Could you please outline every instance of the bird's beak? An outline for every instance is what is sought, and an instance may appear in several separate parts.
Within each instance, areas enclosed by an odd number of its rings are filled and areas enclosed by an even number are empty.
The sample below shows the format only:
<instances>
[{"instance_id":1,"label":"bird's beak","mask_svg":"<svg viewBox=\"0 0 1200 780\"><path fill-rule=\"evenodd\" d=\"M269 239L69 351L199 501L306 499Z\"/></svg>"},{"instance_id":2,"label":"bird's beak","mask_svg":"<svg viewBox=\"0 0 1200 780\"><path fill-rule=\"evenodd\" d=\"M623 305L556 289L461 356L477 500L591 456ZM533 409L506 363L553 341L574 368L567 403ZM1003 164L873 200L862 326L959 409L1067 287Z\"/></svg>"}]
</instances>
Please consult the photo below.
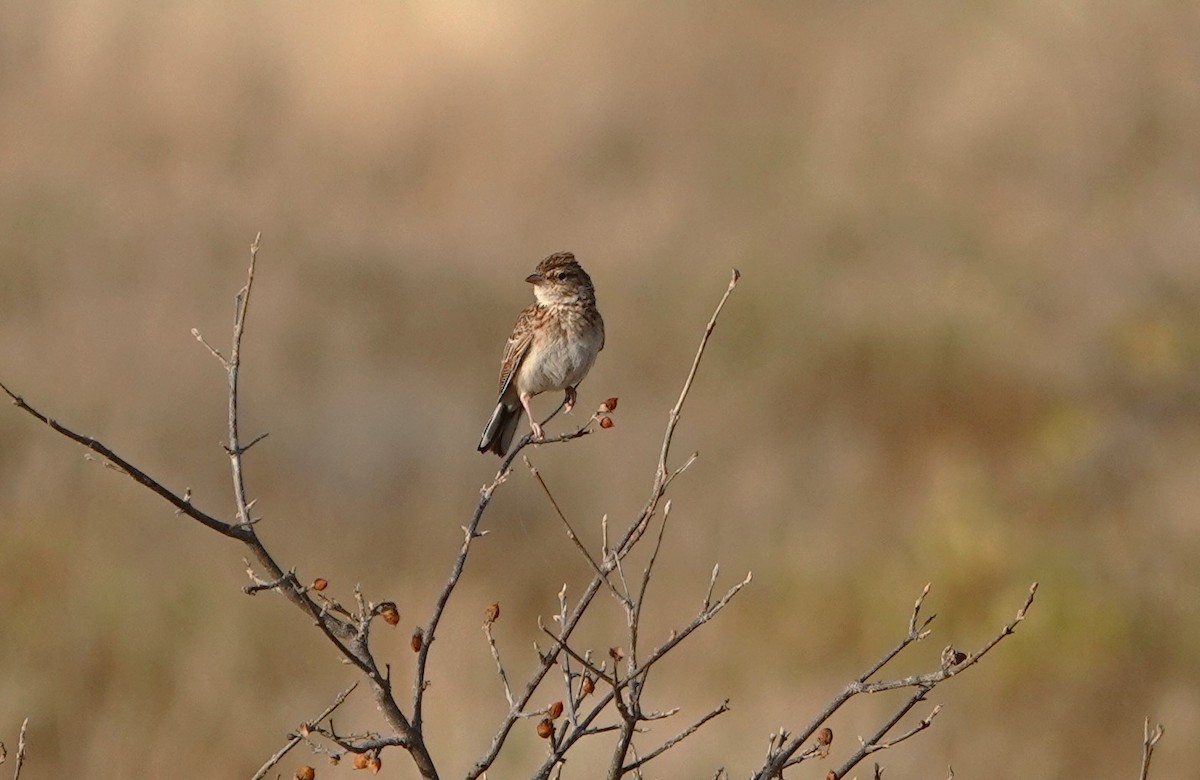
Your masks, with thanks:
<instances>
[{"instance_id":1,"label":"bird's beak","mask_svg":"<svg viewBox=\"0 0 1200 780\"><path fill-rule=\"evenodd\" d=\"M543 281L544 277L539 273L535 272L526 277L525 282L532 284L537 284L542 281Z\"/></svg>"}]
</instances>

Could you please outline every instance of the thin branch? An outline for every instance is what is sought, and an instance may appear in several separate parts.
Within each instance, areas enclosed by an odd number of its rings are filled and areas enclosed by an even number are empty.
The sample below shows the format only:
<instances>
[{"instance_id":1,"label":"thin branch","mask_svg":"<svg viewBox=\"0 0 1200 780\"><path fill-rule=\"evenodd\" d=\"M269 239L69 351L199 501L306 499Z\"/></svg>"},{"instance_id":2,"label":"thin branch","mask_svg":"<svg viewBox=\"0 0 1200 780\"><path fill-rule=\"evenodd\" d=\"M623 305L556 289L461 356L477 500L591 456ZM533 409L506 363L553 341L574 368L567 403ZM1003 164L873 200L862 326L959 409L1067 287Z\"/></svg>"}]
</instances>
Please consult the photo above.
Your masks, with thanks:
<instances>
[{"instance_id":1,"label":"thin branch","mask_svg":"<svg viewBox=\"0 0 1200 780\"><path fill-rule=\"evenodd\" d=\"M711 720L729 710L729 701L727 698L722 704L709 712L690 726L675 736L665 742L659 747L632 763L625 766L623 771L628 772L637 769L678 744L691 735Z\"/></svg>"},{"instance_id":2,"label":"thin branch","mask_svg":"<svg viewBox=\"0 0 1200 780\"><path fill-rule=\"evenodd\" d=\"M1012 634L1025 617L1034 600L1039 585L1035 582L1030 587L1026 599L1014 618L974 654L963 655L952 652L936 672L891 680L867 682L907 646L928 636L928 627L933 615L920 622L920 612L923 602L929 591L928 584L917 600L909 621L907 634L897 645L841 691L826 706L801 732L787 739L782 731L778 742L773 740L769 748L766 762L754 776L754 780L770 780L781 777L783 768L789 765L801 749L825 722L849 700L856 695L905 688L917 688L916 692L902 704L876 736L864 743L864 747L836 773L840 778L872 750L868 746L878 743L897 722L934 687L977 663L1001 641ZM925 730L928 724L915 730Z\"/></svg>"},{"instance_id":3,"label":"thin branch","mask_svg":"<svg viewBox=\"0 0 1200 780\"><path fill-rule=\"evenodd\" d=\"M912 737L931 726L934 718L938 715L941 710L942 705L937 704L930 712L927 716L920 721L908 731L886 742L870 742L863 746L867 753L875 752L881 750L888 749Z\"/></svg>"},{"instance_id":4,"label":"thin branch","mask_svg":"<svg viewBox=\"0 0 1200 780\"><path fill-rule=\"evenodd\" d=\"M1144 724L1143 753L1140 774L1140 780L1147 780L1149 773L1149 768L1153 752L1156 745L1164 733L1164 728L1162 724L1157 724L1152 731L1150 724L1150 719L1147 715Z\"/></svg>"},{"instance_id":5,"label":"thin branch","mask_svg":"<svg viewBox=\"0 0 1200 780\"><path fill-rule=\"evenodd\" d=\"M241 347L253 284L256 261L262 235L258 232L250 249L250 259L246 284L238 293L230 356L225 363L228 375L229 390L228 397L228 432L229 442L226 449L229 455L238 517L241 525L251 524L250 510L248 506L242 464L242 456L245 451L240 444L239 431L239 382L241 362Z\"/></svg>"},{"instance_id":6,"label":"thin branch","mask_svg":"<svg viewBox=\"0 0 1200 780\"><path fill-rule=\"evenodd\" d=\"M940 710L940 705L935 706L929 715L920 721L909 731L887 742L882 741L887 734L916 704L924 699L929 689L921 688L904 702L870 739L860 741L860 747L842 766L830 773L833 780L843 777L868 754L889 748L906 740L929 727Z\"/></svg>"},{"instance_id":7,"label":"thin branch","mask_svg":"<svg viewBox=\"0 0 1200 780\"><path fill-rule=\"evenodd\" d=\"M514 703L512 691L497 648L491 629L493 622L491 619L485 619L482 629L486 638L500 678L509 707L512 708Z\"/></svg>"},{"instance_id":8,"label":"thin branch","mask_svg":"<svg viewBox=\"0 0 1200 780\"><path fill-rule=\"evenodd\" d=\"M654 492L665 486L665 482L668 476L667 462L674 431L680 419L680 413L697 373L700 362L723 307L740 279L740 271L733 269L730 282L712 315L706 327L696 354L678 399L670 413L658 464Z\"/></svg>"},{"instance_id":9,"label":"thin branch","mask_svg":"<svg viewBox=\"0 0 1200 780\"><path fill-rule=\"evenodd\" d=\"M191 502L190 496L186 499L176 494L140 469L134 466L100 441L90 436L78 433L37 410L1 382L0 388L12 401L14 405L45 424L56 432L98 454L115 465L132 479L166 500L176 508L176 514L184 515L223 535L244 541L244 533L233 525L222 521L197 509Z\"/></svg>"},{"instance_id":10,"label":"thin branch","mask_svg":"<svg viewBox=\"0 0 1200 780\"><path fill-rule=\"evenodd\" d=\"M372 694L386 721L396 733L396 743L405 745L423 779L436 780L438 775L419 730L414 728L393 697L389 677L378 668L366 645L366 632L352 622L339 618L317 603L295 580L287 582L285 571L273 558L255 532L250 512L253 502L247 500L242 469L242 456L248 448L241 445L238 429L238 376L240 368L240 351L253 280L259 241L257 236L251 248L251 259L246 284L238 294L233 337L233 348L228 360L222 360L229 374L229 439L226 449L230 457L238 522L226 523L202 512L194 506L190 493L180 496L171 491L94 438L76 433L36 410L1 383L0 388L12 399L15 405L59 433L107 459L117 469L169 502L177 511L224 535L242 542L248 547L253 557L265 571L264 583L277 583L274 589L307 614L345 660L359 669L370 682Z\"/></svg>"},{"instance_id":11,"label":"thin branch","mask_svg":"<svg viewBox=\"0 0 1200 780\"><path fill-rule=\"evenodd\" d=\"M436 600L431 615L423 631L424 641L418 655L413 685L412 725L419 733L423 725L423 701L425 692L428 687L427 671L428 655L436 637L436 631L452 594L464 570L473 540L483 534L478 529L484 513L491 501L495 491L507 478L514 460L531 441L533 433L526 433L503 459L494 480L480 490L480 498L469 522L463 527L465 539L452 566L451 571ZM589 420L580 429L544 443L569 440L585 435L593 420ZM565 407L565 401L541 423L546 424Z\"/></svg>"},{"instance_id":12,"label":"thin branch","mask_svg":"<svg viewBox=\"0 0 1200 780\"><path fill-rule=\"evenodd\" d=\"M596 574L604 579L618 599L627 600L616 589L607 578L608 571L599 565L584 546L549 489L540 473L527 456L522 456L526 465L546 495L567 532L568 537L575 545L588 562Z\"/></svg>"},{"instance_id":13,"label":"thin branch","mask_svg":"<svg viewBox=\"0 0 1200 780\"><path fill-rule=\"evenodd\" d=\"M19 734L17 751L15 761L13 780L19 780L20 774L26 758L26 737L29 720L27 716L23 721Z\"/></svg>"},{"instance_id":14,"label":"thin branch","mask_svg":"<svg viewBox=\"0 0 1200 780\"><path fill-rule=\"evenodd\" d=\"M289 735L287 743L278 751L252 776L251 780L263 780L269 771L283 759L289 751L305 740L305 733L293 733ZM310 730L330 716L347 698L357 687L358 683L356 682L348 688L341 692L327 708L317 717L306 722L300 732Z\"/></svg>"}]
</instances>

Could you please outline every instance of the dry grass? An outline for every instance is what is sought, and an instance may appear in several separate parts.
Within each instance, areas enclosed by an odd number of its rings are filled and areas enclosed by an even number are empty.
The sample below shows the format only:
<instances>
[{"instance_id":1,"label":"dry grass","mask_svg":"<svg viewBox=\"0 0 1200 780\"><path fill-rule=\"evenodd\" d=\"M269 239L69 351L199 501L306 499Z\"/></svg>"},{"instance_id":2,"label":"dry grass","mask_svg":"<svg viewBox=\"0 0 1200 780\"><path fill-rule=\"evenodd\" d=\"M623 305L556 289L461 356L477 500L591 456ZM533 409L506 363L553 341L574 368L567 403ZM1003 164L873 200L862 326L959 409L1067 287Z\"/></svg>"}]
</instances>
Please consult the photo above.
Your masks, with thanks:
<instances>
[{"instance_id":1,"label":"dry grass","mask_svg":"<svg viewBox=\"0 0 1200 780\"><path fill-rule=\"evenodd\" d=\"M1200 729L1200 524L1200 264L1200 53L1200 11L1167 1L1097 9L1073 3L677 4L383 4L12 3L0 13L0 377L68 422L104 438L214 511L231 511L222 451L223 378L188 330L224 338L253 233L265 233L258 294L246 344L245 429L273 434L247 460L267 540L306 574L399 601L406 627L423 617L490 463L472 448L490 404L503 335L528 296L519 279L548 251L572 248L594 276L610 339L580 403L621 396L617 429L535 458L577 524L633 511L648 486L657 437L709 306L735 264L745 279L712 350L675 447L703 455L675 498L679 556L662 571L672 595L691 599L714 561L757 576L744 601L692 649L680 698L695 710L732 695L725 734L658 767L663 776L698 776L720 761L741 768L760 755L768 727L798 721L893 636L920 584L932 579L947 638L967 644L1000 624L1032 578L1044 587L1026 632L948 696L948 709L916 748L884 756L898 777L935 774L950 761L962 777L1132 776L1145 713L1182 736ZM303 716L318 711L345 681L316 636L271 598L241 596L241 565L230 550L13 413L0 414L0 737L31 716L28 777L213 776L247 776ZM499 642L514 663L562 582L584 578L536 486L521 476L504 489L441 656L432 750L465 762L483 745L475 715L503 708L476 620L485 603L514 605ZM1182 776L1200 761L1200 747L1169 735L1155 756L1155 775ZM398 666L409 662L405 630L392 637Z\"/></svg>"}]
</instances>

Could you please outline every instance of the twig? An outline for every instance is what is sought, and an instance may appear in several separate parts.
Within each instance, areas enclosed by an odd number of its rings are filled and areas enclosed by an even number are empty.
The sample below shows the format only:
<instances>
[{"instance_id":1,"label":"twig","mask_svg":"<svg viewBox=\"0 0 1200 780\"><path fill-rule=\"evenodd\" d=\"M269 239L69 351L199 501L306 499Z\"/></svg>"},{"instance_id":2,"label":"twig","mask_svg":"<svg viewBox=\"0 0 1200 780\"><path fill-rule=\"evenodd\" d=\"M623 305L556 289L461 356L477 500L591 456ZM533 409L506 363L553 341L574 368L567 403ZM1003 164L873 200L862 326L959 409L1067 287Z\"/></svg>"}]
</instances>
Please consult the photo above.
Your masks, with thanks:
<instances>
[{"instance_id":1,"label":"twig","mask_svg":"<svg viewBox=\"0 0 1200 780\"><path fill-rule=\"evenodd\" d=\"M482 629L485 635L495 663L499 677L503 685L504 691L509 707L512 708L514 703L512 691L507 676L500 658L496 644L493 637L491 628L493 624L492 619L485 619Z\"/></svg>"},{"instance_id":2,"label":"twig","mask_svg":"<svg viewBox=\"0 0 1200 780\"><path fill-rule=\"evenodd\" d=\"M1143 753L1140 775L1140 780L1147 780L1148 776L1151 759L1155 746L1164 734L1164 728L1162 724L1156 724L1152 731L1150 724L1150 719L1147 715L1144 724Z\"/></svg>"},{"instance_id":3,"label":"twig","mask_svg":"<svg viewBox=\"0 0 1200 780\"><path fill-rule=\"evenodd\" d=\"M23 721L19 734L17 751L15 761L13 780L19 780L20 774L26 758L26 737L29 720L27 716Z\"/></svg>"},{"instance_id":4,"label":"twig","mask_svg":"<svg viewBox=\"0 0 1200 780\"><path fill-rule=\"evenodd\" d=\"M902 704L884 726L869 740L864 740L862 748L834 773L834 777L841 778L869 753L878 749L877 745L905 714L939 684L976 664L1002 640L1012 634L1025 617L1034 600L1038 585L1035 581L1030 587L1025 601L1013 619L975 653L963 655L954 653L934 672L891 680L868 682L872 677L909 645L927 637L933 616L920 620L920 610L929 591L928 584L916 601L909 621L907 634L901 641L832 699L821 712L799 733L785 740L782 732L779 740L769 747L766 761L753 780L770 780L781 777L783 768L792 764L799 751L826 721L850 699L856 695L905 688L916 688L915 692ZM890 743L895 744L928 727L928 722Z\"/></svg>"},{"instance_id":5,"label":"twig","mask_svg":"<svg viewBox=\"0 0 1200 780\"><path fill-rule=\"evenodd\" d=\"M740 279L740 271L733 269L730 282L712 315L706 327L696 354L676 404L669 414L667 427L660 454L653 493L664 487L668 476L666 465L675 428L679 422L681 410L693 384L701 359L706 349L707 343L714 329L718 318L726 302Z\"/></svg>"},{"instance_id":6,"label":"twig","mask_svg":"<svg viewBox=\"0 0 1200 780\"><path fill-rule=\"evenodd\" d=\"M533 476L540 486L552 505L558 517L567 531L568 537L575 545L588 562L596 574L601 577L619 599L626 600L609 581L607 576L608 570L602 569L585 547L564 514L540 473L526 455L521 457Z\"/></svg>"},{"instance_id":7,"label":"twig","mask_svg":"<svg viewBox=\"0 0 1200 780\"><path fill-rule=\"evenodd\" d=\"M222 521L197 509L191 502L190 496L186 499L177 495L140 469L134 466L100 441L90 436L78 433L37 410L1 382L0 388L12 401L15 406L37 419L61 435L78 443L114 464L129 477L171 503L177 510L176 514L185 515L226 536L244 541L244 533L233 525Z\"/></svg>"},{"instance_id":8,"label":"twig","mask_svg":"<svg viewBox=\"0 0 1200 780\"><path fill-rule=\"evenodd\" d=\"M424 641L418 654L413 685L412 725L419 733L423 726L423 703L425 691L428 687L427 670L428 656L436 636L436 630L465 567L473 540L482 534L478 529L483 516L498 486L503 483L509 474L512 462L531 441L533 433L527 433L517 443L503 460L492 483L483 487L480 492L480 498L469 522L464 528L464 541L452 565L450 574L436 599L431 615L423 631ZM592 419L572 433L564 434L556 439L538 443L551 443L557 441L566 441L586 435ZM565 401L541 423L546 424L565 407Z\"/></svg>"},{"instance_id":9,"label":"twig","mask_svg":"<svg viewBox=\"0 0 1200 780\"><path fill-rule=\"evenodd\" d=\"M635 770L675 746L694 733L709 721L729 710L729 702L727 698L723 703L681 732L665 742L661 746L642 757L635 762L624 767L623 771L627 772Z\"/></svg>"},{"instance_id":10,"label":"twig","mask_svg":"<svg viewBox=\"0 0 1200 780\"><path fill-rule=\"evenodd\" d=\"M252 776L251 780L263 780L269 771L285 757L287 753L303 741L306 736L301 733L293 733L289 735L287 743L278 751ZM347 698L357 687L358 683L356 682L340 693L328 707L317 717L305 723L302 730L311 729L331 715Z\"/></svg>"},{"instance_id":11,"label":"twig","mask_svg":"<svg viewBox=\"0 0 1200 780\"><path fill-rule=\"evenodd\" d=\"M238 376L240 368L240 351L253 281L259 241L257 236L251 247L251 258L246 284L237 296L232 350L228 360L221 359L229 373L229 439L226 449L230 457L238 519L236 523L228 523L206 514L195 507L190 494L177 495L95 439L78 433L59 424L36 410L1 383L0 388L11 398L16 406L47 425L53 430L107 459L123 473L166 500L181 514L191 518L211 529L245 544L266 575L262 582L279 584L274 589L307 614L345 660L356 667L370 682L372 694L384 718L396 734L395 744L402 744L408 751L421 776L427 780L436 780L438 774L418 728L414 728L395 700L388 677L377 665L366 644L366 632L353 622L337 617L311 597L306 589L293 584L286 588L285 571L274 559L257 535L250 512L253 502L247 500L242 470L242 456L247 448L241 445L238 430Z\"/></svg>"},{"instance_id":12,"label":"twig","mask_svg":"<svg viewBox=\"0 0 1200 780\"><path fill-rule=\"evenodd\" d=\"M229 391L228 396L228 442L227 451L229 455L238 517L241 525L248 525L252 522L246 494L242 464L242 456L245 451L240 444L239 431L239 382L241 362L241 347L253 284L256 261L262 235L258 232L250 249L250 259L246 284L238 293L230 356L225 363L228 376Z\"/></svg>"}]
</instances>

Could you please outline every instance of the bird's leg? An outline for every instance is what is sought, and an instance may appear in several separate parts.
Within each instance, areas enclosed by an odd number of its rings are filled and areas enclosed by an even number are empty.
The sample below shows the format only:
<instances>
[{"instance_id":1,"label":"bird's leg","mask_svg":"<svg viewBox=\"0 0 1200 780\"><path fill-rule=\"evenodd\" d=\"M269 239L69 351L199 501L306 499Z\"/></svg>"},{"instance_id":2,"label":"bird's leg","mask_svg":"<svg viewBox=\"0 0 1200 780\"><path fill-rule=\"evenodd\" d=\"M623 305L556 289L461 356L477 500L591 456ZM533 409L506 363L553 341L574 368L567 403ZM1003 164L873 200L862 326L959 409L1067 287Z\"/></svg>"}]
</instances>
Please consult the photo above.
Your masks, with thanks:
<instances>
[{"instance_id":1,"label":"bird's leg","mask_svg":"<svg viewBox=\"0 0 1200 780\"><path fill-rule=\"evenodd\" d=\"M564 413L570 413L575 405L577 395L575 387L568 386L565 390Z\"/></svg>"},{"instance_id":2,"label":"bird's leg","mask_svg":"<svg viewBox=\"0 0 1200 780\"><path fill-rule=\"evenodd\" d=\"M526 412L529 418L534 441L541 440L545 437L542 427L537 421L533 411L530 406L531 395L527 393L522 393L519 395L520 401Z\"/></svg>"}]
</instances>

